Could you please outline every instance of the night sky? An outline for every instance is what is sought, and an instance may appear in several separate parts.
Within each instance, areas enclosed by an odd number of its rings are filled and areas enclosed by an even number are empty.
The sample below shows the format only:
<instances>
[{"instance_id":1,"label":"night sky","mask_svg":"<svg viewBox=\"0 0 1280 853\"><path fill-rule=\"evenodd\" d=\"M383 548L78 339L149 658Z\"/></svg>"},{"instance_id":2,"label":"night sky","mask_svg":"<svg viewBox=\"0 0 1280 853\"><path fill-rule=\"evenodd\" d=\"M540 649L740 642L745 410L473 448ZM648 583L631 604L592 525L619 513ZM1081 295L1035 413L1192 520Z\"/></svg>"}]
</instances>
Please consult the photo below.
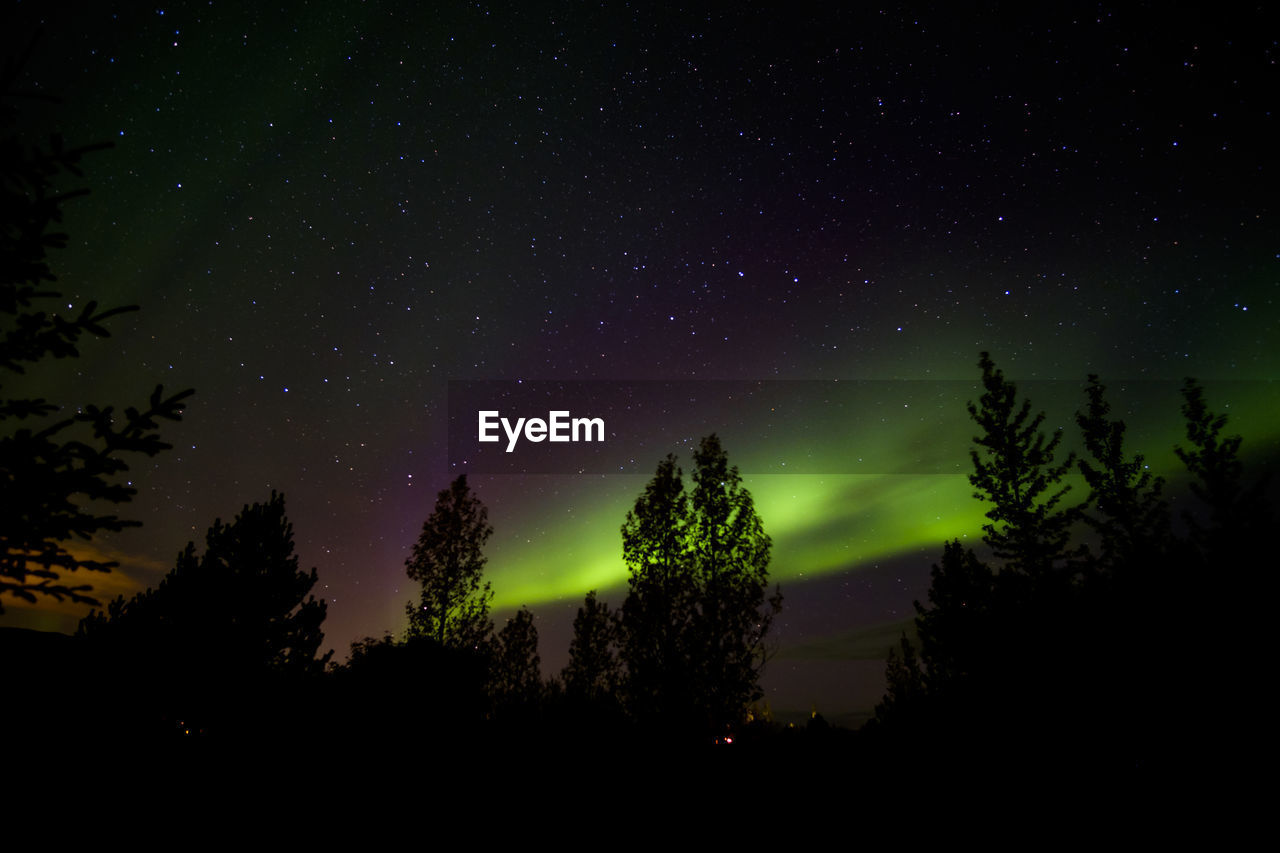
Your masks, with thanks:
<instances>
[{"instance_id":1,"label":"night sky","mask_svg":"<svg viewBox=\"0 0 1280 853\"><path fill-rule=\"evenodd\" d=\"M176 449L133 465L135 530L95 544L125 564L111 576L90 578L103 601L157 583L185 542L275 490L285 492L302 565L318 567L327 639L343 659L351 639L404 630L404 603L417 595L403 563L439 491L468 466L448 453L449 380L694 380L707 383L694 416L683 398L637 412L627 427L653 436L633 473L470 475L496 531L487 551L499 622L523 603L536 613L545 673L564 665L573 613L591 587L616 606L626 591L619 526L662 456L675 451L688 471L700 435L715 430L744 473L774 547L771 571L786 597L764 683L772 708L856 722L882 693L883 660L950 537L979 545L982 510L968 482L966 399L976 399L983 349L1050 414L1046 427L1070 427L1085 375L1098 372L1154 467L1172 473L1181 378L1195 375L1250 450L1277 440L1275 378L1280 377L1277 32L1260 8L1168 18L1163 4L877 8L801 13L791 4L739 4L679 9L654 4L296 3L59 4L8 3L7 55L43 26L21 83L62 97L61 106L24 105L24 125L37 134L57 126L71 143L114 142L84 162L90 195L66 207L70 247L50 259L68 306L138 304L74 363L40 366L27 386L61 403L140 404L155 384L197 390L183 422L163 431ZM796 406L766 424L720 401L724 387L708 380L797 382ZM84 609L5 602L4 624L70 631ZM809 399L836 380L879 391L834 407L810 407Z\"/></svg>"}]
</instances>

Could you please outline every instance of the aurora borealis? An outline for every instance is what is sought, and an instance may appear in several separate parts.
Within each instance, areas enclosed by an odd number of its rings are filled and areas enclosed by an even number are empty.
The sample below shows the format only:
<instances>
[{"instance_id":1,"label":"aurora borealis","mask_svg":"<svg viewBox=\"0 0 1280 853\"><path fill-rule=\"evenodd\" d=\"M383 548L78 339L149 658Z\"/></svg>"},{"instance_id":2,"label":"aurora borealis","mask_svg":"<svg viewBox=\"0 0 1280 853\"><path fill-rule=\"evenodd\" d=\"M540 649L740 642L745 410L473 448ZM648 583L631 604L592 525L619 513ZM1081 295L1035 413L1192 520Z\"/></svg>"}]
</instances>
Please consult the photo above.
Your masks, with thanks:
<instances>
[{"instance_id":1,"label":"aurora borealis","mask_svg":"<svg viewBox=\"0 0 1280 853\"><path fill-rule=\"evenodd\" d=\"M318 567L329 641L341 657L351 639L402 630L411 589L403 563L439 491L460 472L448 456L448 382L471 381L798 383L793 408L767 423L714 401L649 408L628 425L654 437L636 472L470 476L496 531L487 551L498 616L526 603L537 615L545 671L564 663L572 614L591 587L616 605L626 582L618 527L660 458L675 451L687 467L703 426L716 432L756 498L785 598L765 687L776 711L864 714L877 693L885 649L925 591L944 539L979 537L983 511L968 482L966 399L976 398L982 350L1070 435L1085 376L1097 372L1152 467L1173 474L1181 378L1195 375L1251 451L1274 446L1278 336L1277 35L1261 9L1172 18L1158 5L943 10L930 5L801 12L778 3L670 8L649 4L301 3L283 10L219 3L10 3L6 55L43 29L19 84L62 96L63 104L23 103L22 125L34 133L58 126L71 143L114 142L85 160L87 195L65 208L70 247L50 257L66 303L139 304L76 362L43 366L28 381L55 402L135 404L156 384L197 390L183 422L164 431L174 450L132 466L138 497L124 512L144 527L95 544L124 563L112 576L91 579L103 600L156 583L185 543L275 489L285 493L302 564ZM6 602L5 623L69 632L83 611ZM840 409L799 403L840 383L883 383L882 391ZM899 405L896 394L936 386L949 392ZM693 412L687 434L667 432Z\"/></svg>"}]
</instances>

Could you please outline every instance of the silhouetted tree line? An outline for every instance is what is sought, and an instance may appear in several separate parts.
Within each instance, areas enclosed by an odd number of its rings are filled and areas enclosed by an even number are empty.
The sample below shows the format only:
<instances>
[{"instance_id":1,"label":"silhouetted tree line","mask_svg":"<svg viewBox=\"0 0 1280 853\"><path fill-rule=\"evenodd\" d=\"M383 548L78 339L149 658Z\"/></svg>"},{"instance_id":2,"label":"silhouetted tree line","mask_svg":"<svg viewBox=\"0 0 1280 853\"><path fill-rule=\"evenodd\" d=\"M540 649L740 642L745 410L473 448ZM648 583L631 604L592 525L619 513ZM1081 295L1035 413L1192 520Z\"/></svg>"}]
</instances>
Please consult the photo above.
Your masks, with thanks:
<instances>
[{"instance_id":1,"label":"silhouetted tree line","mask_svg":"<svg viewBox=\"0 0 1280 853\"><path fill-rule=\"evenodd\" d=\"M474 729L482 718L487 738L531 737L552 742L622 736L653 741L707 743L732 737L750 717L752 703L760 698L759 675L767 655L765 638L782 596L766 584L770 543L736 468L731 467L716 435L705 438L694 458L693 492L687 492L674 456L664 460L622 527L624 558L630 571L630 590L620 610L613 610L590 591L576 617L568 664L560 674L544 681L539 668L538 637L532 613L523 607L497 631L489 616L490 586L482 580L484 544L492 532L484 505L471 494L465 475L441 492L405 567L410 577L422 584L419 600L408 605L409 629L404 640L371 638L354 644L350 661L335 671L337 680L369 685L373 672L396 673L401 684L413 683L417 661L428 658L443 664L447 684L430 674L448 707L418 699L414 707L433 707L438 721Z\"/></svg>"},{"instance_id":2,"label":"silhouetted tree line","mask_svg":"<svg viewBox=\"0 0 1280 853\"><path fill-rule=\"evenodd\" d=\"M616 611L589 592L575 621L569 663L557 677L542 679L534 614L522 607L498 629L489 615L490 587L483 579L483 546L492 533L486 509L461 476L440 493L406 564L406 573L422 586L404 636L357 641L346 664L328 667L329 654L319 655L326 604L312 596L317 572L300 570L282 495L244 508L231 524L215 520L200 551L190 542L159 585L85 616L72 642L40 651L24 685L45 697L41 720L84 733L143 741L191 737L239 743L295 741L318 736L356 744L420 738L449 756L471 744L584 742L607 737L614 743L712 744L743 736L761 691L757 680L767 655L766 634L782 599L767 577L770 542L738 473L713 434L697 450L690 492L674 457L666 458L622 526L623 554L631 573L630 592Z\"/></svg>"},{"instance_id":3,"label":"silhouetted tree line","mask_svg":"<svg viewBox=\"0 0 1280 853\"><path fill-rule=\"evenodd\" d=\"M359 640L342 666L319 655L326 605L311 595L317 573L300 571L282 495L244 508L232 523L213 522L202 553L189 543L159 586L91 613L71 640L23 649L16 683L39 687L41 718L67 729L143 739L201 737L247 741L324 735L354 742L395 742L410 734L451 757L471 743L544 742L714 743L730 740L825 749L850 745L869 768L910 760L971 775L1050 772L1156 774L1171 761L1204 761L1211 748L1203 736L1189 737L1188 679L1230 673L1228 705L1246 714L1260 631L1235 622L1231 606L1271 519L1262 483L1247 483L1239 459L1240 438L1225 435L1226 419L1209 411L1201 387L1189 380L1182 391L1188 441L1177 450L1201 510L1172 519L1164 481L1124 446L1125 424L1112 418L1102 383L1090 376L1078 422L1085 454L1058 456L1063 433L1045 434L1043 419L983 353L983 395L968 410L980 429L971 456L975 497L988 504L984 558L957 541L946 543L925 604L917 603L915 640L904 636L888 657L886 695L858 739L841 738L816 713L799 738L771 726L755 712L768 629L782 602L766 575L770 546L750 495L713 434L695 452L691 491L673 456L662 461L620 529L630 586L617 610L589 592L575 618L568 665L556 676L542 679L534 615L522 607L499 629L492 622L483 548L492 533L486 509L461 476L440 493L405 567L421 588L403 637ZM1070 503L1066 474L1078 470L1089 490L1084 500ZM1239 639L1233 661L1222 662L1215 637Z\"/></svg>"},{"instance_id":4,"label":"silhouetted tree line","mask_svg":"<svg viewBox=\"0 0 1280 853\"><path fill-rule=\"evenodd\" d=\"M1248 482L1239 457L1240 438L1225 435L1226 417L1210 412L1199 384L1188 379L1182 391L1187 443L1176 448L1198 507L1184 509L1180 524L1171 516L1164 480L1151 474L1142 456L1125 447L1125 423L1112 417L1104 385L1091 375L1084 388L1085 404L1075 419L1083 440L1083 456L1059 453L1062 431L1046 436L1038 415L984 352L980 361L984 394L968 411L980 430L972 452L974 496L988 505L983 540L991 556L983 559L957 541L947 543L932 576L927 605L916 602L918 646L905 636L887 658L887 691L866 731L867 741L891 753L964 774L1039 777L1066 773L1105 778L1159 777L1166 772L1209 765L1246 746L1240 728L1215 714L1224 708L1238 724L1253 717L1255 667L1260 661L1261 631L1238 616L1247 596L1266 589L1263 537L1273 521L1263 481ZM1064 477L1077 470L1089 490L1083 500L1070 504Z\"/></svg>"}]
</instances>

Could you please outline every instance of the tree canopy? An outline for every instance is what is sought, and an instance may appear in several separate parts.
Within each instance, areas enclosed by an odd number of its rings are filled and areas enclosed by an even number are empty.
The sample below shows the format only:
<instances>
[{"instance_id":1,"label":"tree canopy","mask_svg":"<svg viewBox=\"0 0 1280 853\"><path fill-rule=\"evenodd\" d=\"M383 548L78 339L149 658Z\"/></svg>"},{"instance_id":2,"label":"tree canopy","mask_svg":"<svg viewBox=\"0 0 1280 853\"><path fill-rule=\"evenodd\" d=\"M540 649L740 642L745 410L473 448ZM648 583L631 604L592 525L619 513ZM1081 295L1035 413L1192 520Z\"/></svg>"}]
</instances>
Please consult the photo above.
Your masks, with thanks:
<instances>
[{"instance_id":1,"label":"tree canopy","mask_svg":"<svg viewBox=\"0 0 1280 853\"><path fill-rule=\"evenodd\" d=\"M140 736L209 734L233 738L278 738L310 731L317 718L310 697L332 653L320 655L327 604L311 595L317 581L317 570L300 571L283 496L273 492L268 502L245 506L230 525L217 519L206 534L203 554L190 542L159 585L127 599L118 596L104 612L94 610L80 622L77 639L80 652L92 665L86 683L77 685L88 708L113 735L131 730Z\"/></svg>"},{"instance_id":2,"label":"tree canopy","mask_svg":"<svg viewBox=\"0 0 1280 853\"><path fill-rule=\"evenodd\" d=\"M434 510L424 523L421 533L406 564L407 577L421 584L420 600L407 605L409 635L430 637L443 646L462 648L478 648L488 642L493 630L489 615L492 592L489 582L482 582L483 569L487 561L482 549L494 530L489 524L487 508L471 492L463 474L438 494Z\"/></svg>"},{"instance_id":3,"label":"tree canopy","mask_svg":"<svg viewBox=\"0 0 1280 853\"><path fill-rule=\"evenodd\" d=\"M978 403L968 403L968 411L981 430L970 453L974 469L969 481L976 487L975 497L992 505L986 514L991 523L984 526L984 540L1010 570L1029 575L1044 575L1059 567L1067 554L1074 512L1059 505L1070 488L1061 481L1075 463L1074 453L1057 463L1054 456L1064 434L1058 430L1049 438L1040 430L1046 415L1042 412L1032 416L1030 400L1018 402L1016 385L1006 379L985 351L979 356L984 391Z\"/></svg>"},{"instance_id":4,"label":"tree canopy","mask_svg":"<svg viewBox=\"0 0 1280 853\"><path fill-rule=\"evenodd\" d=\"M1111 407L1105 396L1105 387L1096 375L1090 374L1085 391L1087 408L1076 416L1088 457L1079 460L1079 469L1090 489L1083 518L1097 533L1100 550L1095 564L1099 571L1110 573L1123 567L1133 568L1145 563L1166 547L1170 534L1167 504L1163 500L1164 479L1150 473L1142 454L1128 456L1124 442L1126 427L1123 421L1110 419Z\"/></svg>"},{"instance_id":5,"label":"tree canopy","mask_svg":"<svg viewBox=\"0 0 1280 853\"><path fill-rule=\"evenodd\" d=\"M933 750L930 757L970 762L976 757L966 744L983 743L981 758L988 766L1133 770L1165 760L1191 763L1222 752L1222 738L1197 740L1168 711L1184 699L1186 671L1218 671L1231 686L1224 698L1244 708L1260 707L1260 693L1250 686L1262 646L1261 630L1236 618L1237 577L1261 552L1261 536L1272 518L1262 482L1244 478L1239 436L1226 436L1226 417L1210 412L1199 384L1188 379L1182 392L1187 442L1174 449L1186 469L1190 501L1185 535L1171 525L1164 481L1150 472L1142 456L1125 447L1125 423L1112 418L1105 388L1096 376L1087 377L1084 407L1077 415L1085 457L1054 461L1061 432L1048 439L1038 430L1041 422L983 352L980 363L986 394L968 409L982 429L972 453L976 497L991 504L984 541L992 556L983 559L957 540L945 544L942 561L933 568L928 607L916 602L920 656L905 636L887 661L888 694L877 709L877 723ZM1060 481L1073 461L1091 490L1080 506L1060 508L1066 488ZM1231 636L1239 648L1224 665L1202 636ZM1135 666L1132 652L1157 641L1162 652ZM1203 633L1187 632L1187 614L1196 612Z\"/></svg>"},{"instance_id":6,"label":"tree canopy","mask_svg":"<svg viewBox=\"0 0 1280 853\"><path fill-rule=\"evenodd\" d=\"M523 606L508 620L497 634L490 676L490 690L497 713L510 713L533 708L541 698L542 682L538 649L538 636L532 613Z\"/></svg>"},{"instance_id":7,"label":"tree canopy","mask_svg":"<svg viewBox=\"0 0 1280 853\"><path fill-rule=\"evenodd\" d=\"M614 699L623 682L617 647L619 632L619 615L598 599L596 590L591 590L586 596L582 607L578 609L573 625L573 634L569 650L569 660L561 674L566 695L572 700L587 703L607 702Z\"/></svg>"},{"instance_id":8,"label":"tree canopy","mask_svg":"<svg viewBox=\"0 0 1280 853\"><path fill-rule=\"evenodd\" d=\"M157 432L161 420L179 421L190 390L166 397L157 385L144 407L127 407L120 414L113 405L84 404L73 408L36 396L12 396L7 387L0 391L0 591L0 613L6 594L34 603L39 595L96 605L89 583L71 583L65 575L79 570L107 572L118 564L74 554L66 543L141 524L94 507L129 502L137 491L118 476L129 470L128 455L153 456L171 447ZM49 284L55 280L49 264L48 251L66 247L67 235L56 230L65 202L86 190L60 191L56 184L63 175L82 177L80 162L85 153L110 146L66 147L56 134L46 145L27 145L15 128L18 113L10 90L17 68L10 65L1 84L0 137L0 385L9 386L15 378L53 360L79 357L82 338L110 336L105 321L137 306L102 309L92 300L74 310ZM65 305L68 316L56 312Z\"/></svg>"},{"instance_id":9,"label":"tree canopy","mask_svg":"<svg viewBox=\"0 0 1280 853\"><path fill-rule=\"evenodd\" d=\"M293 529L285 514L285 497L274 492L267 502L245 506L230 525L218 520L208 529L204 554L197 555L194 542L188 544L160 584L127 600L119 596L105 612L93 611L81 622L80 633L89 636L126 636L176 658L183 669L206 673L211 669L243 674L264 671L319 673L330 655L319 656L327 605L310 594L317 581L317 570L301 571L294 550Z\"/></svg>"},{"instance_id":10,"label":"tree canopy","mask_svg":"<svg viewBox=\"0 0 1280 853\"><path fill-rule=\"evenodd\" d=\"M765 640L774 616L781 608L781 592L768 593L768 566L771 543L736 467L731 466L716 434L703 439L694 457L693 494L685 492L682 473L672 455L663 460L622 527L624 559L630 572L630 591L621 611L621 656L627 667L626 694L633 713L679 727L718 734L743 721L748 705L761 695L758 681L766 656Z\"/></svg>"}]
</instances>

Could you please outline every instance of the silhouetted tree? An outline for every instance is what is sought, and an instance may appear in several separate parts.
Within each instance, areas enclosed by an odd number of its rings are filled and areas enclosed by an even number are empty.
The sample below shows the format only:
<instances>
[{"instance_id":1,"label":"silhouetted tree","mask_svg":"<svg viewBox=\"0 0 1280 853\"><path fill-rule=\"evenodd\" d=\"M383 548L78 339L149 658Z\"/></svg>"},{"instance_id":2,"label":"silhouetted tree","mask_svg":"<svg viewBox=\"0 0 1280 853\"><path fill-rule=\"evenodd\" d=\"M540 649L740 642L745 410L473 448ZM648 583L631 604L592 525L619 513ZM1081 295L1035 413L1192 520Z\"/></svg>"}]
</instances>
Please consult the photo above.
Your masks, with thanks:
<instances>
[{"instance_id":1,"label":"silhouetted tree","mask_svg":"<svg viewBox=\"0 0 1280 853\"><path fill-rule=\"evenodd\" d=\"M598 601L596 591L592 590L585 597L583 606L578 609L574 622L568 662L562 673L565 694L570 700L589 703L607 702L617 695L622 683L621 663L618 656L619 618L604 602Z\"/></svg>"},{"instance_id":2,"label":"silhouetted tree","mask_svg":"<svg viewBox=\"0 0 1280 853\"><path fill-rule=\"evenodd\" d=\"M983 432L974 438L977 448L970 451L974 469L969 481L976 487L975 497L992 505L986 513L991 522L984 526L984 541L991 547L996 557L1006 561L1004 568L1038 579L1051 573L1067 558L1070 530L1076 513L1058 506L1070 487L1061 482L1074 463L1074 453L1057 465L1053 458L1063 435L1060 430L1047 440L1040 428L1045 418L1044 412L1031 416L1031 401L1025 400L1018 406L1016 386L1005 379L985 351L979 356L984 392L977 405L969 402L967 410Z\"/></svg>"},{"instance_id":3,"label":"silhouetted tree","mask_svg":"<svg viewBox=\"0 0 1280 853\"><path fill-rule=\"evenodd\" d=\"M205 551L201 556L190 542L160 584L128 600L116 598L105 613L94 611L81 621L78 633L89 654L97 658L102 691L116 695L117 724L150 734L179 731L264 736L283 725L295 734L303 723L295 712L304 702L299 691L323 671L331 653L318 657L327 605L310 594L317 580L317 571L301 572L294 552L293 529L286 517L284 496L273 493L269 502L246 506L230 525L217 520L207 533Z\"/></svg>"},{"instance_id":4,"label":"silhouetted tree","mask_svg":"<svg viewBox=\"0 0 1280 853\"><path fill-rule=\"evenodd\" d=\"M428 636L443 646L477 649L488 643L493 631L488 609L492 598L490 583L481 583L484 564L483 547L493 531L487 520L487 509L469 490L463 474L438 495L434 510L425 523L406 565L408 577L422 585L420 602L407 604L410 636Z\"/></svg>"},{"instance_id":5,"label":"silhouetted tree","mask_svg":"<svg viewBox=\"0 0 1280 853\"><path fill-rule=\"evenodd\" d=\"M497 635L490 674L490 691L498 714L514 712L521 708L527 712L533 710L541 699L542 687L537 632L532 613L522 606L504 625Z\"/></svg>"},{"instance_id":6,"label":"silhouetted tree","mask_svg":"<svg viewBox=\"0 0 1280 853\"><path fill-rule=\"evenodd\" d=\"M758 678L766 656L765 637L781 603L780 591L769 595L767 567L771 545L736 467L730 467L716 435L704 438L695 456L694 493L688 497L673 456L667 457L623 524L624 559L630 571L630 591L622 611L621 654L627 668L627 696L634 714L661 720L666 724L718 733L742 720L749 704L760 696Z\"/></svg>"},{"instance_id":7,"label":"silhouetted tree","mask_svg":"<svg viewBox=\"0 0 1280 853\"><path fill-rule=\"evenodd\" d=\"M924 675L914 646L904 632L896 649L891 648L886 661L886 675L887 691L881 702L875 707L875 717L882 722L892 718L896 714L910 713L909 708L912 704L921 701L925 693L925 684ZM812 718L809 725L813 725Z\"/></svg>"},{"instance_id":8,"label":"silhouetted tree","mask_svg":"<svg viewBox=\"0 0 1280 853\"><path fill-rule=\"evenodd\" d=\"M996 571L957 540L945 544L941 562L932 566L928 608L915 601L917 631L927 690L931 697L968 695L977 681L983 690L1004 690L1009 683L1025 683L1037 655L1045 654L1045 645L1058 642L1053 631L1065 621L1063 593L1070 585L1055 582L1068 577L1061 570L1071 552L1069 541L1077 510L1058 508L1069 487L1061 482L1075 461L1073 454L1055 465L1055 452L1063 436L1060 431L1048 439L1040 430L1045 414L1032 415L1030 400L1019 401L1016 388L983 351L979 361L984 392L977 403L967 403L968 412L981 429L970 452L976 498L989 504L983 539L1003 565ZM1120 438L1106 423L1100 389L1087 420L1095 438L1088 446L1103 453L1103 444ZM888 715L893 703L887 703L880 716Z\"/></svg>"},{"instance_id":9,"label":"silhouetted tree","mask_svg":"<svg viewBox=\"0 0 1280 853\"><path fill-rule=\"evenodd\" d=\"M0 613L5 593L33 603L38 595L97 605L88 583L71 585L63 574L81 570L107 572L118 564L73 555L64 543L141 523L94 511L94 503L123 504L137 493L118 477L129 469L125 457L135 453L151 456L171 447L157 433L159 420L179 420L190 390L168 397L158 385L144 408L126 408L122 416L111 406L84 405L73 411L40 397L0 397L0 542ZM79 342L85 336L108 337L104 321L137 306L100 310L93 300L67 316L56 313L57 307L72 310L60 293L46 287L54 279L46 253L66 245L67 235L53 230L62 219L62 203L87 191L60 192L54 184L64 173L82 177L79 166L82 156L105 145L65 148L59 135L53 136L47 147L28 146L13 129L17 113L11 92L19 66L9 63L0 82L0 119L5 133L0 141L0 354L0 382L51 359L80 357Z\"/></svg>"},{"instance_id":10,"label":"silhouetted tree","mask_svg":"<svg viewBox=\"0 0 1280 853\"><path fill-rule=\"evenodd\" d=\"M996 589L997 575L968 548L964 548L958 539L945 544L942 560L932 567L928 609L918 602L913 603L917 612L916 625L930 690L945 690L957 681L968 677L977 669L990 668L996 642L1001 641L993 621L997 604Z\"/></svg>"},{"instance_id":11,"label":"silhouetted tree","mask_svg":"<svg viewBox=\"0 0 1280 853\"><path fill-rule=\"evenodd\" d=\"M1122 567L1132 571L1158 561L1169 540L1170 532L1167 504L1162 499L1164 479L1151 475L1141 453L1128 458L1124 446L1125 425L1123 421L1109 419L1110 406L1105 397L1105 388L1096 375L1089 375L1086 390L1088 408L1076 417L1089 458L1079 460L1079 468L1091 490L1083 518L1098 533L1100 550L1096 567L1107 576Z\"/></svg>"},{"instance_id":12,"label":"silhouetted tree","mask_svg":"<svg viewBox=\"0 0 1280 853\"><path fill-rule=\"evenodd\" d=\"M1175 452L1191 474L1190 490L1207 508L1207 519L1200 521L1190 509L1183 512L1190 529L1192 542L1204 561L1233 569L1254 555L1261 544L1261 534L1270 527L1270 509L1266 496L1266 477L1251 483L1246 483L1240 456L1241 436L1223 436L1227 415L1215 415L1208 408L1202 388L1194 379L1186 379L1184 386L1182 411L1186 421L1187 447L1176 447Z\"/></svg>"},{"instance_id":13,"label":"silhouetted tree","mask_svg":"<svg viewBox=\"0 0 1280 853\"><path fill-rule=\"evenodd\" d=\"M763 695L757 682L767 656L765 641L775 615L781 608L782 596L776 585L770 594L768 579L771 539L765 534L750 492L743 487L737 466L731 466L716 434L704 438L695 456L690 525L690 552L700 612L693 625L695 671L703 688L710 723L717 728L738 723L748 706Z\"/></svg>"},{"instance_id":14,"label":"silhouetted tree","mask_svg":"<svg viewBox=\"0 0 1280 853\"><path fill-rule=\"evenodd\" d=\"M687 555L688 499L683 487L682 472L670 454L659 465L653 478L626 518L622 530L624 560L629 570L629 593L621 609L621 656L626 666L626 695L631 711L642 718L666 717L691 705L693 673L688 664L686 626L694 617L695 591Z\"/></svg>"},{"instance_id":15,"label":"silhouetted tree","mask_svg":"<svg viewBox=\"0 0 1280 853\"><path fill-rule=\"evenodd\" d=\"M1191 538L1174 563L1185 572L1173 603L1176 615L1197 612L1201 626L1199 635L1178 634L1174 650L1192 671L1212 672L1219 687L1215 700L1230 711L1232 722L1212 740L1204 737L1187 752L1199 751L1192 763L1218 764L1223 756L1249 755L1270 725L1266 679L1258 677L1270 661L1271 625L1241 606L1242 597L1251 595L1250 582L1258 584L1257 592L1266 588L1261 576L1272 563L1268 557L1275 520L1267 492L1269 473L1251 481L1245 474L1240 452L1243 437L1225 434L1227 417L1210 411L1202 388L1194 379L1184 381L1182 410L1186 423L1186 445L1174 448L1191 477L1189 488L1203 507L1183 510ZM1223 656L1217 644L1203 642L1202 637L1228 637L1232 654ZM1171 665L1167 674L1170 683L1178 687L1183 673Z\"/></svg>"},{"instance_id":16,"label":"silhouetted tree","mask_svg":"<svg viewBox=\"0 0 1280 853\"><path fill-rule=\"evenodd\" d=\"M218 669L237 674L269 671L317 674L323 671L331 653L318 657L327 605L310 594L317 581L317 570L300 571L294 549L292 525L285 516L285 496L273 492L269 502L245 506L231 525L217 519L207 533L205 554L198 556L192 542L178 556L175 567L157 586L126 600L119 596L105 613L94 610L81 622L79 633L90 637L120 633L164 648L165 653L177 657L184 670Z\"/></svg>"},{"instance_id":17,"label":"silhouetted tree","mask_svg":"<svg viewBox=\"0 0 1280 853\"><path fill-rule=\"evenodd\" d=\"M490 663L487 651L442 646L431 637L417 636L398 641L388 634L381 638L367 638L352 643L349 661L332 669L330 681L332 704L329 737L355 741L386 741L391 749L400 745L410 731L419 744L428 744L433 760L459 760L473 744L473 735L478 733L490 703L486 688Z\"/></svg>"}]
</instances>

